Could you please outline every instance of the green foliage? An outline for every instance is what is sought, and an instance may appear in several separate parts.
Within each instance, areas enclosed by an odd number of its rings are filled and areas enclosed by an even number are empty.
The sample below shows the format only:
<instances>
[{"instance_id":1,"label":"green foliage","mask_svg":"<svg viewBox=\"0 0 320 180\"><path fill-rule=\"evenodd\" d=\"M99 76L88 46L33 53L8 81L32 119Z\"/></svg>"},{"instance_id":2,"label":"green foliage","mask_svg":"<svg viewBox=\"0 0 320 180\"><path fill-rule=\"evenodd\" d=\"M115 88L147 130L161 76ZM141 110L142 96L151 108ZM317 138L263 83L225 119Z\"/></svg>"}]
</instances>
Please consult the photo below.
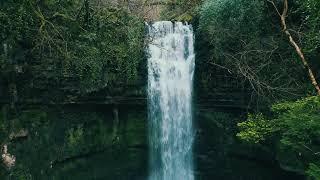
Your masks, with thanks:
<instances>
[{"instance_id":1,"label":"green foliage","mask_svg":"<svg viewBox=\"0 0 320 180\"><path fill-rule=\"evenodd\" d=\"M81 126L77 126L79 127L69 129L67 132L67 138L66 136L67 142L66 141L67 145L68 146L72 148L76 148L75 149L80 146L83 142L83 136L84 132L83 131L83 127Z\"/></svg>"},{"instance_id":2,"label":"green foliage","mask_svg":"<svg viewBox=\"0 0 320 180\"><path fill-rule=\"evenodd\" d=\"M197 13L199 5L202 3L202 0L167 0L167 4L161 14L162 18L168 20L182 21L189 22L193 20L196 15L197 17Z\"/></svg>"},{"instance_id":3,"label":"green foliage","mask_svg":"<svg viewBox=\"0 0 320 180\"><path fill-rule=\"evenodd\" d=\"M315 148L317 139L316 138L320 136L320 98L315 96L316 97L311 97L296 101L297 102L289 102L277 104L272 107L273 112L277 113L276 121L280 124L278 124L282 131L282 137L280 141L282 145L294 150L299 151L300 149L304 149L308 148L313 149Z\"/></svg>"},{"instance_id":4,"label":"green foliage","mask_svg":"<svg viewBox=\"0 0 320 180\"><path fill-rule=\"evenodd\" d=\"M302 13L304 20L303 22L305 26L304 32L305 32L303 36L304 50L305 50L310 53L313 53L320 48L320 36L319 32L320 26L320 10L319 12L320 6L320 1L316 0L307 0L303 1L297 1L300 6L299 11Z\"/></svg>"},{"instance_id":5,"label":"green foliage","mask_svg":"<svg viewBox=\"0 0 320 180\"><path fill-rule=\"evenodd\" d=\"M200 14L200 30L206 32L210 38L210 42L215 45L215 55L218 57L222 57L225 50L231 52L241 48L241 44L239 40L245 41L245 43L251 43L248 41L255 41L258 36L264 31L261 27L264 20L263 12L264 10L264 2L257 0L248 1L242 0L221 0L211 1L209 0L204 3L201 9Z\"/></svg>"},{"instance_id":6,"label":"green foliage","mask_svg":"<svg viewBox=\"0 0 320 180\"><path fill-rule=\"evenodd\" d=\"M278 129L273 126L275 125L271 123L261 114L255 114L257 115L252 114L248 114L248 116L247 121L238 124L240 131L236 136L243 140L249 142L258 143L263 141L277 130Z\"/></svg>"},{"instance_id":7,"label":"green foliage","mask_svg":"<svg viewBox=\"0 0 320 180\"><path fill-rule=\"evenodd\" d=\"M320 179L320 167L318 165L311 163L309 166L309 167L306 173L307 173L309 177L311 177L316 180L319 179Z\"/></svg>"},{"instance_id":8,"label":"green foliage","mask_svg":"<svg viewBox=\"0 0 320 180\"><path fill-rule=\"evenodd\" d=\"M260 64L268 60L261 53L262 58L257 56L260 52L256 50L268 51L275 46L271 43L268 43L264 28L267 24L264 24L266 18L263 13L265 8L263 1L255 0L251 1L241 0L218 0L214 1L208 0L202 6L200 11L199 30L206 37L208 42L212 47L210 50L210 55L211 61L229 68L236 71L232 66L239 64L250 64L260 61ZM265 36L263 41L261 41L261 35Z\"/></svg>"},{"instance_id":9,"label":"green foliage","mask_svg":"<svg viewBox=\"0 0 320 180\"><path fill-rule=\"evenodd\" d=\"M319 143L320 131L320 96L313 96L293 102L286 102L273 105L271 109L274 114L269 120L259 114L255 116L249 115L248 121L238 124L240 131L237 136L241 139L251 143L261 143L268 138L274 144L275 150L278 153L277 158L281 165L293 171L300 172L306 171L307 174L316 178L317 166L311 164L309 168L308 167L310 163L319 163L320 159L318 153L320 149Z\"/></svg>"},{"instance_id":10,"label":"green foliage","mask_svg":"<svg viewBox=\"0 0 320 180\"><path fill-rule=\"evenodd\" d=\"M88 87L95 88L96 84L104 86L121 83L122 85L130 82L136 80L137 76L138 66L142 59L143 47L142 41L143 37L143 25L140 20L134 17L130 17L126 12L120 11L110 12L106 11L96 15L93 19L97 19L98 26L93 25L91 32L81 34L79 40L75 42L74 46L76 47L72 55L78 60L69 62L68 68L71 72L78 73L82 81L82 86L89 91Z\"/></svg>"},{"instance_id":11,"label":"green foliage","mask_svg":"<svg viewBox=\"0 0 320 180\"><path fill-rule=\"evenodd\" d=\"M143 41L144 25L142 19L128 13L126 9L106 7L99 7L92 2L88 4L84 1L80 0L70 0L66 1L48 0L44 1L26 0L19 2L12 0L1 2L0 11L0 38L1 42L0 54L0 68L7 71L14 71L13 65L17 64L27 66L32 66L33 78L39 79L52 78L56 81L62 81L69 78L79 80L79 84L74 87L84 93L116 85L123 87L133 82L137 79L139 65L143 59Z\"/></svg>"}]
</instances>

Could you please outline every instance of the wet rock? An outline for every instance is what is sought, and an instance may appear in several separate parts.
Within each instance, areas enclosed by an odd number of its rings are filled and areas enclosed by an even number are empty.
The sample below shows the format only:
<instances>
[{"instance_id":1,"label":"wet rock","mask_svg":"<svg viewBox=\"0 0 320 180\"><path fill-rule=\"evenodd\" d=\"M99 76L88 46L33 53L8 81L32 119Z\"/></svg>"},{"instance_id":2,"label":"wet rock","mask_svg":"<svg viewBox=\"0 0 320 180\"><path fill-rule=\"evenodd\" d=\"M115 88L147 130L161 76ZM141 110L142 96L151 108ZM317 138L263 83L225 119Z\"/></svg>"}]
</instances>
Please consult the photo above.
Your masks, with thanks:
<instances>
[{"instance_id":1,"label":"wet rock","mask_svg":"<svg viewBox=\"0 0 320 180\"><path fill-rule=\"evenodd\" d=\"M10 154L9 152L8 154L8 147L6 144L3 146L2 155L2 160L5 166L9 169L10 169L14 166L16 161L16 157L15 156Z\"/></svg>"}]
</instances>

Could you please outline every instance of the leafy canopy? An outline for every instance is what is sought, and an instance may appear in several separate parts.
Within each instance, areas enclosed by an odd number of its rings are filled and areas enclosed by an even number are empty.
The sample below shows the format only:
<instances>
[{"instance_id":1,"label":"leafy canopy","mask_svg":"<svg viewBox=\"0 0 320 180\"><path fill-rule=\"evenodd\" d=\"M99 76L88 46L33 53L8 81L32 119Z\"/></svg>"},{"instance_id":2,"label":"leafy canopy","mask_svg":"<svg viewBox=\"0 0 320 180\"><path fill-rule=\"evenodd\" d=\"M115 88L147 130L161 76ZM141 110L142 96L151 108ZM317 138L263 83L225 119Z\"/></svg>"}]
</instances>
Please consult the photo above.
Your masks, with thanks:
<instances>
[{"instance_id":1,"label":"leafy canopy","mask_svg":"<svg viewBox=\"0 0 320 180\"><path fill-rule=\"evenodd\" d=\"M61 1L55 0L35 1L37 0L24 0L20 2L12 0L0 2L0 40L1 44L0 53L0 68L8 73L14 70L10 68L13 64L33 66L33 78L53 78L58 81L69 78L79 80L79 86L74 88L79 88L83 92L91 91L108 86L117 85L123 86L136 80L138 72L138 66L141 62L143 58L143 41L144 25L142 19L129 13L126 9L100 5L90 1L74 0Z\"/></svg>"}]
</instances>

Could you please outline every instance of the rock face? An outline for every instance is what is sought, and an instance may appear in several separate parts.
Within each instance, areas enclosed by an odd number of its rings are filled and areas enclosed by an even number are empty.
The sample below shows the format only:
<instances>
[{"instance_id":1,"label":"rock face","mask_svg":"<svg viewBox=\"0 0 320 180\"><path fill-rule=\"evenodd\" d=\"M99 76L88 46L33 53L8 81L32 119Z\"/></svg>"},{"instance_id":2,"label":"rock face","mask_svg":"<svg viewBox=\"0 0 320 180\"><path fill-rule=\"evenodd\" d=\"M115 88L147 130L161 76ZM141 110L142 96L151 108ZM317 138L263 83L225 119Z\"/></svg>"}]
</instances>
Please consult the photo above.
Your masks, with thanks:
<instances>
[{"instance_id":1,"label":"rock face","mask_svg":"<svg viewBox=\"0 0 320 180\"><path fill-rule=\"evenodd\" d=\"M77 115L77 108L69 107L67 111L64 111L62 116L70 122L75 123L73 126L78 126L72 130L68 129L65 134L64 141L65 145L57 157L52 157L54 162L52 167L49 171L48 177L53 176L59 179L88 179L92 178L97 179L139 179L146 177L147 159L147 151L146 115L144 107L128 107L128 109L120 106L116 111L114 107L102 106L97 106L87 109L86 105L77 107L83 109L80 128L77 121L72 119Z\"/></svg>"},{"instance_id":2,"label":"rock face","mask_svg":"<svg viewBox=\"0 0 320 180\"><path fill-rule=\"evenodd\" d=\"M22 110L16 118L10 120L18 127L24 126L28 133L28 137L18 140L10 141L10 154L3 150L8 166L8 170L0 170L0 177L6 177L10 167L10 173L15 177L32 177L36 179L75 179L79 180L96 179L105 179L142 180L147 178L148 174L147 113L147 105L90 105L86 104L74 105L35 106ZM253 149L238 142L235 136L237 120L242 114L232 109L222 111L218 109L214 110L200 110L196 105L194 119L196 127L195 140L194 144L195 170L196 179L219 179L238 180L245 179L260 180L283 179L299 179L297 177L287 174L278 167L275 162L270 161L272 154L262 149ZM0 117L7 117L3 122L8 122L11 113L1 113Z\"/></svg>"},{"instance_id":3,"label":"rock face","mask_svg":"<svg viewBox=\"0 0 320 180\"><path fill-rule=\"evenodd\" d=\"M57 106L47 107L34 106L31 108L25 109L10 121L17 126L24 126L28 131L28 136L22 139L10 140L10 155L5 144L3 150L2 159L8 170L0 169L0 177L6 177L9 170L12 177L16 177L40 179L47 179L51 178L62 179L99 179L139 179L146 177L147 161L147 120L146 108L139 106L129 106L125 107L121 106L101 105L90 106L86 105L61 105ZM10 115L6 114L0 113L0 117L6 117L2 122L9 122Z\"/></svg>"}]
</instances>

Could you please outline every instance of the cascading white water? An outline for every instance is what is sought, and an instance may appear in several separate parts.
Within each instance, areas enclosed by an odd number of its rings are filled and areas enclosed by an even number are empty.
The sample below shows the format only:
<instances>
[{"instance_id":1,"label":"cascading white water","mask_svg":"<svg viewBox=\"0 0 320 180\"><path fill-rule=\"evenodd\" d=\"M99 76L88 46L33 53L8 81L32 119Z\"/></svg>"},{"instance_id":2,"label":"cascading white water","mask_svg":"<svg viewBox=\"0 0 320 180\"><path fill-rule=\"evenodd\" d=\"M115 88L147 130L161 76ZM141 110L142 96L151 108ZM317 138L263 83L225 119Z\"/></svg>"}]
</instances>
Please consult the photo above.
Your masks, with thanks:
<instances>
[{"instance_id":1,"label":"cascading white water","mask_svg":"<svg viewBox=\"0 0 320 180\"><path fill-rule=\"evenodd\" d=\"M149 125L150 161L150 171L149 180L194 180L193 169L192 145L193 141L192 108L192 86L195 62L193 42L194 40L192 26L179 22L173 23L169 21L156 22L148 26L150 40L148 48L149 57L148 62L148 81Z\"/></svg>"}]
</instances>

